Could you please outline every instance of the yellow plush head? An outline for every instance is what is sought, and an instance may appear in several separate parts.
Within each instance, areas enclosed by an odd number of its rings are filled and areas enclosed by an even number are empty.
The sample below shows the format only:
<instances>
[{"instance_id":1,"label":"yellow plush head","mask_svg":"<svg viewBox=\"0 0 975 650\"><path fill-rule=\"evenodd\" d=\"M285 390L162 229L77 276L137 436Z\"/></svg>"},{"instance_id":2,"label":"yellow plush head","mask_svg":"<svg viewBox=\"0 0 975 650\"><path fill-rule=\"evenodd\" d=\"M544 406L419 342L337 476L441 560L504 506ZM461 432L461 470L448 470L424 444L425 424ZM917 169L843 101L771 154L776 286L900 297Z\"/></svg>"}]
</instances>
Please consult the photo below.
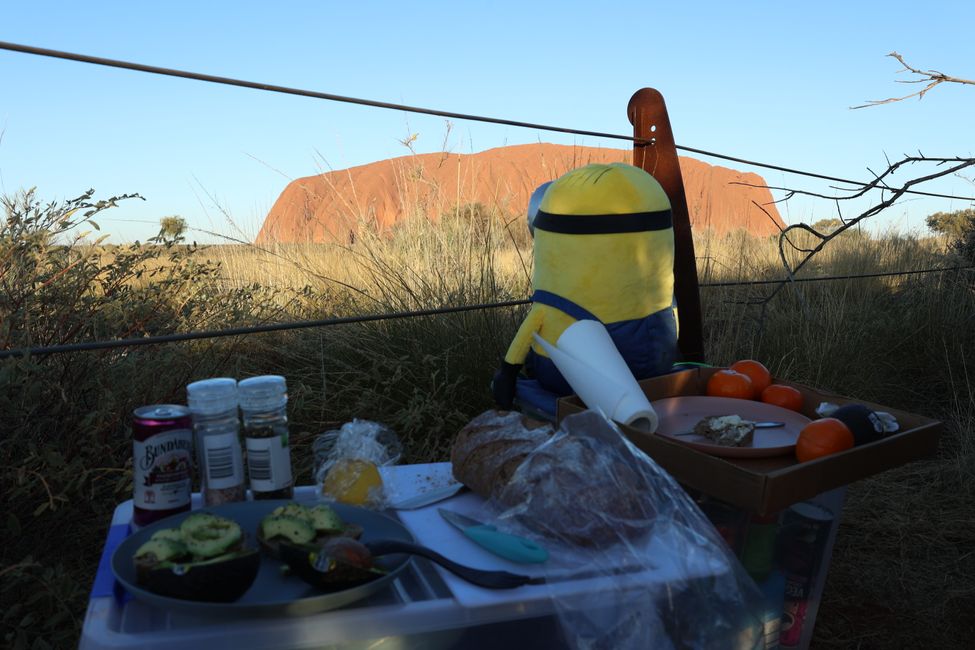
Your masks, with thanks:
<instances>
[{"instance_id":1,"label":"yellow plush head","mask_svg":"<svg viewBox=\"0 0 975 650\"><path fill-rule=\"evenodd\" d=\"M518 373L526 361L528 377L536 380L541 388L554 394L566 394L572 391L541 347L534 342L535 333L553 345L568 326L580 319L593 319L603 323L624 360L638 379L668 372L676 354L676 315L673 308L673 284L674 240L669 199L660 184L643 169L620 163L590 165L571 171L547 186L536 214L532 203L529 210L529 222L534 231L533 304L510 345L492 387L497 402L506 409L511 405Z\"/></svg>"},{"instance_id":2,"label":"yellow plush head","mask_svg":"<svg viewBox=\"0 0 975 650\"><path fill-rule=\"evenodd\" d=\"M540 207L542 211L555 214L576 215L594 215L651 212L670 209L669 199L660 184L647 172L634 166L622 163L592 164L570 171L552 183L546 191Z\"/></svg>"}]
</instances>

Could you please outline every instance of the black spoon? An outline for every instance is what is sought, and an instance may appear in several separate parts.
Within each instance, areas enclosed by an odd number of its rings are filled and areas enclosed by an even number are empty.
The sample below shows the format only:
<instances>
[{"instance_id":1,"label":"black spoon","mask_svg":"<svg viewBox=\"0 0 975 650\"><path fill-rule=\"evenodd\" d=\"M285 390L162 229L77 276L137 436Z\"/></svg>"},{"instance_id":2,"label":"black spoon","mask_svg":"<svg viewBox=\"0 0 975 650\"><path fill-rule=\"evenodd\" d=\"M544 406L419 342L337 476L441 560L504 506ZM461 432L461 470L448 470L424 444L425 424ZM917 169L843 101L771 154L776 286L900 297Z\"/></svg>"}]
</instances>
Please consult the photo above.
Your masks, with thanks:
<instances>
[{"instance_id":1,"label":"black spoon","mask_svg":"<svg viewBox=\"0 0 975 650\"><path fill-rule=\"evenodd\" d=\"M438 564L468 582L488 589L509 589L528 584L541 584L544 579L502 571L490 571L477 569L456 563L430 548L398 540L375 540L367 542L358 542L346 539L341 542L343 549L329 552L328 546L302 545L283 542L280 546L280 557L296 575L315 587L328 590L348 588L376 578L384 573L380 569L370 568L371 558L398 553L422 556Z\"/></svg>"},{"instance_id":2,"label":"black spoon","mask_svg":"<svg viewBox=\"0 0 975 650\"><path fill-rule=\"evenodd\" d=\"M430 548L398 540L378 540L364 543L374 557L397 553L402 553L422 556L438 564L463 579L473 584L490 589L510 589L529 584L540 584L543 579L502 571L491 571L477 569L456 563Z\"/></svg>"}]
</instances>

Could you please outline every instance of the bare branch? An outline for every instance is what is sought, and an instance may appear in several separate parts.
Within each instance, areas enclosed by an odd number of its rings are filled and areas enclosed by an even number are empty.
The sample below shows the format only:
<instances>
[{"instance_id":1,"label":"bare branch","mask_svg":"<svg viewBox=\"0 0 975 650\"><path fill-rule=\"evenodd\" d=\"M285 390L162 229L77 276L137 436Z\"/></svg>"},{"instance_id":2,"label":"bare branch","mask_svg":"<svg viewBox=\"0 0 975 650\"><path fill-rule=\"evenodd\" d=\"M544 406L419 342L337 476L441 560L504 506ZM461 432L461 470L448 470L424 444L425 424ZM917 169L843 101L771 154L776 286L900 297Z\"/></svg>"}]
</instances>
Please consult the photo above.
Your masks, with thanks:
<instances>
[{"instance_id":1,"label":"bare branch","mask_svg":"<svg viewBox=\"0 0 975 650\"><path fill-rule=\"evenodd\" d=\"M754 304L766 305L786 286L794 286L797 291L797 296L806 309L805 302L794 282L797 273L832 240L861 222L889 208L914 186L946 176L957 175L960 171L975 167L975 158L930 158L922 156L906 156L902 160L888 164L887 169L879 174L872 172L874 179L860 188L845 190L846 196L831 196L809 191L738 182L733 183L743 185L787 192L786 197L775 202L786 201L796 195L804 195L835 201L842 225L829 233L820 232L808 224L801 223L790 225L780 231L778 239L779 256L787 277L775 285L767 295ZM882 196L878 202L855 217L844 218L840 209L841 201L863 197L869 190L880 190ZM899 187L891 186L887 181L896 171L906 166L922 163L935 165L938 169L932 173L909 180ZM814 244L803 244L792 236L804 232L814 237ZM801 255L796 263L790 263L788 254L790 250Z\"/></svg>"},{"instance_id":2,"label":"bare branch","mask_svg":"<svg viewBox=\"0 0 975 650\"><path fill-rule=\"evenodd\" d=\"M920 100L928 92L941 83L953 83L971 85L975 85L975 80L965 79L951 76L935 70L921 70L913 67L906 63L901 55L895 51L886 55L896 59L905 67L897 73L908 72L918 75L919 79L897 80L898 83L927 83L925 87L918 91L901 97L893 97L882 100L869 100L866 104L850 107L854 109L862 108L905 100L916 96Z\"/></svg>"}]
</instances>

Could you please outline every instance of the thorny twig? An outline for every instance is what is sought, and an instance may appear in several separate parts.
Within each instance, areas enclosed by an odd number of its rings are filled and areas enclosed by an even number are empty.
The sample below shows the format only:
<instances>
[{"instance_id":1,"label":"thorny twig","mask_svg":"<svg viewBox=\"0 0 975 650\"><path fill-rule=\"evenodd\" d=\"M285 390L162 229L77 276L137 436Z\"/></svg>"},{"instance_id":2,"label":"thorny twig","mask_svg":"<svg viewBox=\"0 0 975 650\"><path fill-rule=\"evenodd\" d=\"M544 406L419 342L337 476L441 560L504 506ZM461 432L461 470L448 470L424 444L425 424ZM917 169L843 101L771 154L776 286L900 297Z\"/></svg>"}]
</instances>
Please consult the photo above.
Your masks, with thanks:
<instances>
[{"instance_id":1,"label":"thorny twig","mask_svg":"<svg viewBox=\"0 0 975 650\"><path fill-rule=\"evenodd\" d=\"M904 67L900 72L910 72L922 77L918 79L897 80L898 83L928 83L923 89L901 97L893 97L882 100L869 100L866 104L850 107L856 109L900 101L917 96L919 100L929 91L938 85L945 82L962 84L975 85L975 80L965 79L951 76L935 70L921 70L913 67L906 63L900 54L895 51L886 55L898 60Z\"/></svg>"},{"instance_id":2,"label":"thorny twig","mask_svg":"<svg viewBox=\"0 0 975 650\"><path fill-rule=\"evenodd\" d=\"M962 170L975 166L975 158L933 158L920 155L905 157L898 162L890 163L883 173L874 175L874 179L857 190L840 190L848 192L846 196L830 196L816 192L740 182L732 183L742 185L786 192L786 197L770 203L786 201L797 195L811 196L835 201L839 210L840 202L861 197L871 190L879 190L888 196L853 218L845 218L839 213L841 225L829 233L822 233L806 223L793 224L780 229L778 240L779 256L788 277L779 283L764 297L748 301L749 304L761 304L763 316L766 305L787 285L794 285L795 275L804 266L832 240L864 220L874 216L891 206L914 186L943 177L956 174ZM918 163L932 163L939 166L951 165L930 174L912 179L896 188L887 181L895 172L904 166ZM792 231L806 231L819 241L813 247L804 247L790 238ZM795 264L791 266L786 255L787 247L805 255ZM768 214L761 205L755 204Z\"/></svg>"}]
</instances>

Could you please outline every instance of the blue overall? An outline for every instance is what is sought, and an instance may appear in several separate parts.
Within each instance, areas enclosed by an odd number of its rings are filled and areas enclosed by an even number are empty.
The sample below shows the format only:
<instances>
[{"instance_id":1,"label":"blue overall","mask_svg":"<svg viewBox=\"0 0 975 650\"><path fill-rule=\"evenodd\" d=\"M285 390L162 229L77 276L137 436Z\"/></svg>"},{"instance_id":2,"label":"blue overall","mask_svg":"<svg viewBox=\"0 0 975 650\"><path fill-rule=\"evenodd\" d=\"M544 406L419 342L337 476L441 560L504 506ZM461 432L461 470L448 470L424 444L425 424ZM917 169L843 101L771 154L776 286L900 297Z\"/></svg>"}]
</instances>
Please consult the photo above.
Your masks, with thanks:
<instances>
[{"instance_id":1,"label":"blue overall","mask_svg":"<svg viewBox=\"0 0 975 650\"><path fill-rule=\"evenodd\" d=\"M643 379L664 374L670 371L677 356L677 330L673 310L669 307L641 318L604 324L618 350L636 379ZM545 413L554 414L557 399L575 392L561 374L551 359L530 349L525 364L525 372L529 379L519 378L516 391L517 399ZM532 298L533 302L546 305L559 310L577 320L599 320L595 315L579 305L559 295L542 290L536 290Z\"/></svg>"}]
</instances>

